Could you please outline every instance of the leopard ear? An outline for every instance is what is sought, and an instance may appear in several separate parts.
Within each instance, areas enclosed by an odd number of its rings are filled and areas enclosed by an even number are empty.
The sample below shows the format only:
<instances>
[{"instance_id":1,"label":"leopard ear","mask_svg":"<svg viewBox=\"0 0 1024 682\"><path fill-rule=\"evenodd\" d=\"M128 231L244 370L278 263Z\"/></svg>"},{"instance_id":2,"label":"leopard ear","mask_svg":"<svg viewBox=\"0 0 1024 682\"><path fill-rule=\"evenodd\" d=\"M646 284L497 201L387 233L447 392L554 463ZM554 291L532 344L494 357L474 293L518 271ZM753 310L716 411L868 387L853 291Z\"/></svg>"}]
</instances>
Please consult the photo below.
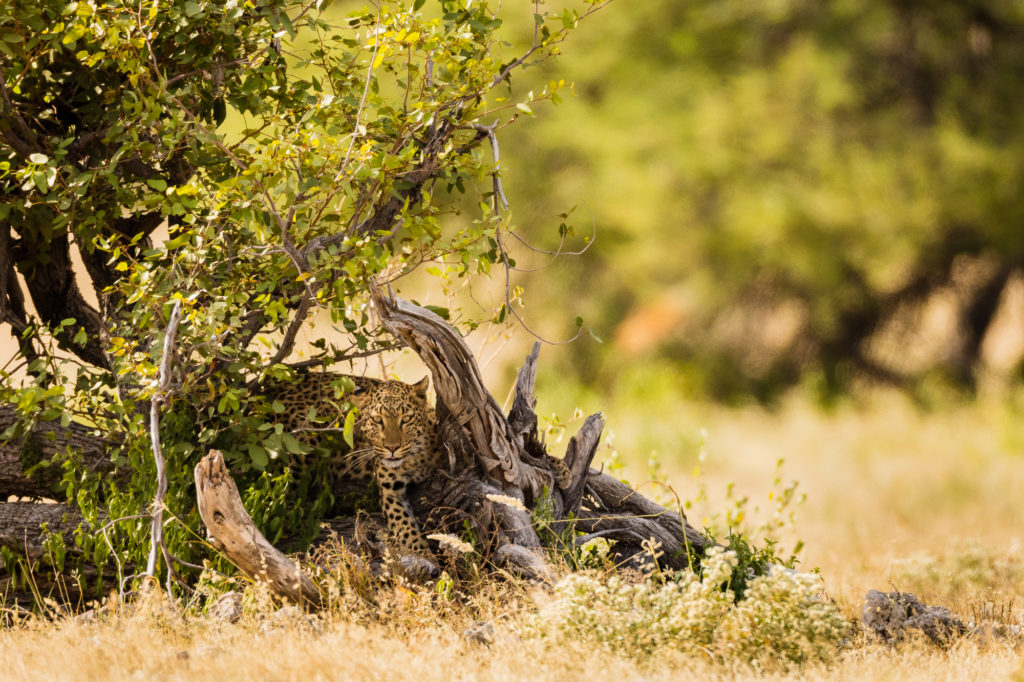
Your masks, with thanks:
<instances>
[{"instance_id":1,"label":"leopard ear","mask_svg":"<svg viewBox=\"0 0 1024 682\"><path fill-rule=\"evenodd\" d=\"M421 397L426 398L427 392L429 385L429 377L424 377L418 382L411 385L417 394Z\"/></svg>"}]
</instances>

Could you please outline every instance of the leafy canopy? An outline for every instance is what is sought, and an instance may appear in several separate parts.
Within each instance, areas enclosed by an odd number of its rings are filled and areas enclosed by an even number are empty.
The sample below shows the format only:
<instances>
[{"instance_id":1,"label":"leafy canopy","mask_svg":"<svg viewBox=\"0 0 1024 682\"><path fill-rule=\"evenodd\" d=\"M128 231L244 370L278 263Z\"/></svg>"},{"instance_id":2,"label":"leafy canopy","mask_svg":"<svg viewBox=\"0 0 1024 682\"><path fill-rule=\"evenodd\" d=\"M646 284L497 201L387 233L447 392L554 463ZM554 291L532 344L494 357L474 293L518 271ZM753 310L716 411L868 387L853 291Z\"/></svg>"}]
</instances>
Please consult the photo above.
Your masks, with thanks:
<instances>
[{"instance_id":1,"label":"leafy canopy","mask_svg":"<svg viewBox=\"0 0 1024 682\"><path fill-rule=\"evenodd\" d=\"M143 406L154 395L164 327L175 301L184 307L176 348L177 374L161 429L171 473L170 512L188 519L167 537L173 551L188 557L189 528L198 526L190 495L191 466L207 446L224 447L238 470L264 471L272 462L307 450L275 417L284 407L264 398L257 382L289 379L295 371L286 365L297 331L322 310L348 341L339 345L321 339L311 361L328 365L388 346L366 309L369 281L393 280L430 261L440 283L487 274L493 264L507 264L497 233L509 228L501 212L489 137L544 99L558 101L559 80L520 94L512 87L517 71L554 54L580 18L602 6L591 0L557 13L538 3L513 10L535 13L525 47L514 48L502 33L501 3L455 0L396 2L350 11L320 1L250 0L161 2L4 0L0 18L3 96L0 123L0 243L36 305L38 318L17 305L21 284L7 282L5 316L16 330L33 380L8 396L35 418L80 418L111 438L114 462L131 471L131 479L101 482L66 464L65 491L93 520L103 507L111 518L138 513L151 498L154 485ZM266 475L243 495L262 499L271 533L283 534L295 518L310 520L330 501L320 494L315 505L282 503L289 478ZM135 558L147 539L143 524L117 523L112 531ZM71 267L71 246L78 250L98 299L98 311L78 289ZM103 560L101 544L84 532L77 541Z\"/></svg>"}]
</instances>

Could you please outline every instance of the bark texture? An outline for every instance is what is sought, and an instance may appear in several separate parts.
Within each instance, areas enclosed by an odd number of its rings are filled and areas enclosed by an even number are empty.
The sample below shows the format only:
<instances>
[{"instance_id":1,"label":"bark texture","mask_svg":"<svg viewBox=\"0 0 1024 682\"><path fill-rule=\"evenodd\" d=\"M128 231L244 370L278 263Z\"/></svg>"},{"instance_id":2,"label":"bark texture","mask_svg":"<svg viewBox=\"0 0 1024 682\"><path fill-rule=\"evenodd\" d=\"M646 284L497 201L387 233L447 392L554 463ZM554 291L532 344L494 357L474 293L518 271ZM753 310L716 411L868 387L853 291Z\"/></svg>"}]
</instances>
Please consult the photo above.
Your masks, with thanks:
<instances>
[{"instance_id":1,"label":"bark texture","mask_svg":"<svg viewBox=\"0 0 1024 682\"><path fill-rule=\"evenodd\" d=\"M257 528L244 508L236 486L219 451L212 451L194 468L198 507L212 544L223 552L241 570L254 579L266 582L274 592L304 606L318 608L322 602L318 589L296 563L271 545Z\"/></svg>"},{"instance_id":2,"label":"bark texture","mask_svg":"<svg viewBox=\"0 0 1024 682\"><path fill-rule=\"evenodd\" d=\"M107 444L83 425L72 423L65 427L57 422L44 421L34 425L30 432L0 442L0 503L10 496L27 497L54 497L62 474L61 467L49 464L55 455L71 450L79 459L81 466L89 470L110 471L113 467L106 450ZM9 405L0 405L0 434L16 423L17 417L14 407Z\"/></svg>"}]
</instances>

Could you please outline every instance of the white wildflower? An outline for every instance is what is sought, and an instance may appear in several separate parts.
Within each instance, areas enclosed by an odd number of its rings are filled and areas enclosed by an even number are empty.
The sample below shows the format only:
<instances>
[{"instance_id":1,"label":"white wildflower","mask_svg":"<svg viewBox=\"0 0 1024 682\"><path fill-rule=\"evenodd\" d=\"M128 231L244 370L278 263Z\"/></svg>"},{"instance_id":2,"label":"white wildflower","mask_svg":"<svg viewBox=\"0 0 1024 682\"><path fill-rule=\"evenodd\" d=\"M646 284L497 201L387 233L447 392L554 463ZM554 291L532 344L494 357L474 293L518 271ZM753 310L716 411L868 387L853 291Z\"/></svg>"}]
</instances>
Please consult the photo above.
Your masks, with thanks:
<instances>
[{"instance_id":1,"label":"white wildflower","mask_svg":"<svg viewBox=\"0 0 1024 682\"><path fill-rule=\"evenodd\" d=\"M427 538L439 542L443 547L454 550L461 553L469 553L473 551L473 546L453 535L439 533L427 535Z\"/></svg>"},{"instance_id":2,"label":"white wildflower","mask_svg":"<svg viewBox=\"0 0 1024 682\"><path fill-rule=\"evenodd\" d=\"M519 499L509 496L498 494L488 494L484 497L491 501L500 504L522 511L527 511L527 509Z\"/></svg>"}]
</instances>

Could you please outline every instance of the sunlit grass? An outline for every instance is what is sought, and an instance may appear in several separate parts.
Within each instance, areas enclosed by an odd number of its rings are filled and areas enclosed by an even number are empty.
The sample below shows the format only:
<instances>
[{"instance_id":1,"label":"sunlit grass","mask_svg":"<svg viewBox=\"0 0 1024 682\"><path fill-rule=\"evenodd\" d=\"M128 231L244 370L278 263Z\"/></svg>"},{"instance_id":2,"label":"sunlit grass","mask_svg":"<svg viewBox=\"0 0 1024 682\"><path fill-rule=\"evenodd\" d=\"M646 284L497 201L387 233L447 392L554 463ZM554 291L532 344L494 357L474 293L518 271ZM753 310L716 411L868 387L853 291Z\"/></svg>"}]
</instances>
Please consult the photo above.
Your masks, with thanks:
<instances>
[{"instance_id":1,"label":"sunlit grass","mask_svg":"<svg viewBox=\"0 0 1024 682\"><path fill-rule=\"evenodd\" d=\"M847 621L856 620L868 589L912 591L928 603L944 605L968 621L1020 624L1024 581L1024 505L1019 491L1024 490L1024 429L1013 401L947 405L941 411L923 412L902 396L882 394L826 412L798 397L771 411L753 407L734 409L692 403L666 390L609 400L604 405L624 476L640 484L656 468L672 488L643 484L644 493L665 500L694 500L703 486L707 500L695 502L687 513L692 524L718 521L745 496L743 525L753 529L769 524L780 533L784 553L802 539L801 568L820 568L821 584ZM150 600L131 613L115 611L93 622L31 619L0 633L0 661L5 661L4 680L170 679L527 679L549 680L864 679L903 680L1019 678L1024 663L1015 638L961 641L946 652L916 641L889 648L855 631L828 662L810 660L795 667L767 665L737 644L733 649L658 644L649 652L614 646L562 626L556 636L539 636L526 625L551 605L552 596L538 588L501 581L482 581L445 590L408 584L373 588L371 595L338 596L330 613L313 619L276 615L273 602L251 587L242 620L232 626L201 616L201 607L176 612ZM803 504L790 503L777 521L778 492L794 481L807 497ZM493 641L485 646L462 635L483 620L494 627ZM651 423L659 424L657 457L649 450ZM603 621L614 636L617 620L606 614ZM604 446L597 457L607 460L614 447ZM775 465L785 459L779 483ZM553 452L565 446L552 441Z\"/></svg>"}]
</instances>

